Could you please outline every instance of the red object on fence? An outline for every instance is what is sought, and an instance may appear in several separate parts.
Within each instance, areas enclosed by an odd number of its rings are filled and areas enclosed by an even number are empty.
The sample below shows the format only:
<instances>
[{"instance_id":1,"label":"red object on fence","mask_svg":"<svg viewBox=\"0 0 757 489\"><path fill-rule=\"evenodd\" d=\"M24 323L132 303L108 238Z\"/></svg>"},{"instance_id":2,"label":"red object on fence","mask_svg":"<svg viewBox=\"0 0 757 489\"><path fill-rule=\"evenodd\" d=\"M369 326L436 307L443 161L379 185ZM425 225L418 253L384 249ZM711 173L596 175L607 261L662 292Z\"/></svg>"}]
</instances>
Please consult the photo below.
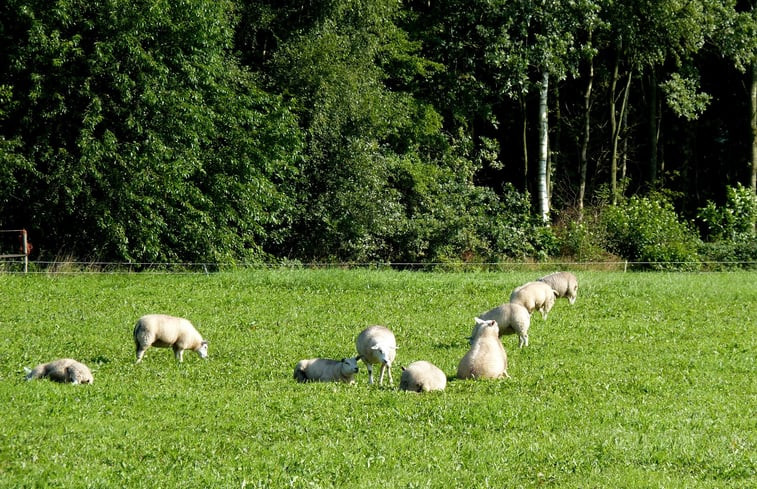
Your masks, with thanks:
<instances>
[{"instance_id":1,"label":"red object on fence","mask_svg":"<svg viewBox=\"0 0 757 489\"><path fill-rule=\"evenodd\" d=\"M23 228L18 236L19 244L19 252L27 256L29 256L34 248L31 242L28 241L27 235L27 231ZM26 246L26 250L24 250L24 245Z\"/></svg>"}]
</instances>

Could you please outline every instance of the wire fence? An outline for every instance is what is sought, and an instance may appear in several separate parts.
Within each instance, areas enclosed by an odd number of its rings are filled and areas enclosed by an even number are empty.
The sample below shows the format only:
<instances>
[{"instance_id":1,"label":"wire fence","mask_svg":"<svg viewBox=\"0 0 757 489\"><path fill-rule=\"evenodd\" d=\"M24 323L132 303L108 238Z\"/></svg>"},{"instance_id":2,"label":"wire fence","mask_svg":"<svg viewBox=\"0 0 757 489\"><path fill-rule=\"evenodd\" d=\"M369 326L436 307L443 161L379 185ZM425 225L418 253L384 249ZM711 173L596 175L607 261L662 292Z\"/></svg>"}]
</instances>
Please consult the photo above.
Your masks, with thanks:
<instances>
[{"instance_id":1,"label":"wire fence","mask_svg":"<svg viewBox=\"0 0 757 489\"><path fill-rule=\"evenodd\" d=\"M757 261L684 261L666 262L644 261L557 261L447 262L306 262L287 260L276 262L246 262L224 263L202 262L134 262L57 260L53 261L27 261L16 259L0 261L0 273L15 274L105 274L109 273L172 274L208 274L249 270L284 269L351 269L468 272L512 272L568 270L575 271L610 271L621 272L644 271L684 271L695 272L741 270L757 270Z\"/></svg>"}]
</instances>

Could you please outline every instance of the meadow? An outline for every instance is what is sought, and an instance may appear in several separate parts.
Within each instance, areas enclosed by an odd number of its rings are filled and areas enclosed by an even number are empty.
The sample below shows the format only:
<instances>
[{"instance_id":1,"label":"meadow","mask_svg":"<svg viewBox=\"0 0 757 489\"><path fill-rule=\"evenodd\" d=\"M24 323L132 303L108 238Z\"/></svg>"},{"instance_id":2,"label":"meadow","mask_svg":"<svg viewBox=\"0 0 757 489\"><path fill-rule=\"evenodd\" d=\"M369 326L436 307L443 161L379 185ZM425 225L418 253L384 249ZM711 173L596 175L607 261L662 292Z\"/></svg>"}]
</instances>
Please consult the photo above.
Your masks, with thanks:
<instances>
[{"instance_id":1,"label":"meadow","mask_svg":"<svg viewBox=\"0 0 757 489\"><path fill-rule=\"evenodd\" d=\"M418 272L367 270L264 269L210 274L0 274L0 488L212 487L235 488L269 487L506 488L554 487L567 488L741 488L757 486L757 272L666 273L576 272L581 287L574 306L560 298L545 322L537 313L532 319L529 347L519 350L517 336L504 336L511 379L491 381L450 381L445 392L420 394L397 391L401 366L420 359L432 361L451 377L466 350L475 315L507 300L511 288L542 274L530 272ZM294 365L300 358L353 356L355 335L369 324L384 324L394 330L399 346L392 386L369 385L363 364L354 384L298 384L291 378ZM188 351L180 366L169 349L151 348L140 365L134 365L133 325L139 316L155 311L187 317L210 342L208 361ZM23 368L68 355L90 365L96 379L92 386L71 386L45 381L25 382Z\"/></svg>"}]
</instances>

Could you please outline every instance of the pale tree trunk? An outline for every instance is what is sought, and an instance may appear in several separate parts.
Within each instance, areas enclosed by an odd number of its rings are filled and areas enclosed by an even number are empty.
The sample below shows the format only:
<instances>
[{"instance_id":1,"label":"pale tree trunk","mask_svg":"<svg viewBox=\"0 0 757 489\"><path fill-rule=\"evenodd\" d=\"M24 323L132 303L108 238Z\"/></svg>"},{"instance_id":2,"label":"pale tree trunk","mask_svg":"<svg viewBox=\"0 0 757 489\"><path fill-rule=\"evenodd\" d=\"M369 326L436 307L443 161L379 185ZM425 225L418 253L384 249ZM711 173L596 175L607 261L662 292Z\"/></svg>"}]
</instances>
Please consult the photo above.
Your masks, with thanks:
<instances>
[{"instance_id":1,"label":"pale tree trunk","mask_svg":"<svg viewBox=\"0 0 757 489\"><path fill-rule=\"evenodd\" d=\"M542 80L539 97L539 154L537 174L537 188L538 210L542 218L545 223L549 222L549 204L547 184L548 135L548 92L549 74L545 69L542 74Z\"/></svg>"},{"instance_id":2,"label":"pale tree trunk","mask_svg":"<svg viewBox=\"0 0 757 489\"><path fill-rule=\"evenodd\" d=\"M752 153L751 162L752 166L751 173L751 188L753 193L757 194L757 60L752 62L751 98L751 124L752 146Z\"/></svg>"},{"instance_id":3,"label":"pale tree trunk","mask_svg":"<svg viewBox=\"0 0 757 489\"><path fill-rule=\"evenodd\" d=\"M588 150L590 139L590 128L591 118L590 114L591 102L591 96L593 84L594 74L593 57L590 61L587 87L584 96L584 133L580 152L579 171L579 194L578 198L579 216L579 220L582 220L583 216L584 203L587 179L588 154Z\"/></svg>"}]
</instances>

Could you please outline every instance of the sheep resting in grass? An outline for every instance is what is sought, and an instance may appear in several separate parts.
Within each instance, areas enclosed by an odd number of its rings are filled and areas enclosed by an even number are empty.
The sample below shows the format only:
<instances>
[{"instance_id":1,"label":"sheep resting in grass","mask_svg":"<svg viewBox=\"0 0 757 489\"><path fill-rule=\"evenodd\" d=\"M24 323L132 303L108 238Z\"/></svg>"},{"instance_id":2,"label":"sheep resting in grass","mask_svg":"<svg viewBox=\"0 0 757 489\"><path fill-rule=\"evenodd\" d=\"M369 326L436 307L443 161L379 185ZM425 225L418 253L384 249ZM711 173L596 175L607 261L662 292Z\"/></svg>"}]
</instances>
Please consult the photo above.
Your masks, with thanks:
<instances>
[{"instance_id":1,"label":"sheep resting in grass","mask_svg":"<svg viewBox=\"0 0 757 489\"><path fill-rule=\"evenodd\" d=\"M519 338L519 347L528 346L528 332L530 325L530 315L527 309L520 304L514 303L505 303L480 315L479 318L483 320L492 320L496 321L499 327L499 336L513 334L517 334ZM479 326L474 325L474 331ZM471 336L471 345L472 343L473 333Z\"/></svg>"},{"instance_id":2,"label":"sheep resting in grass","mask_svg":"<svg viewBox=\"0 0 757 489\"><path fill-rule=\"evenodd\" d=\"M392 364L395 358L397 349L395 337L391 330L383 326L377 325L373 325L363 330L356 339L356 348L359 356L365 364L367 368L369 376L369 384L373 384L373 377L372 370L374 364L381 364L380 372L379 385L383 385L384 373L388 373L389 381L390 385L393 384L391 369Z\"/></svg>"},{"instance_id":3,"label":"sheep resting in grass","mask_svg":"<svg viewBox=\"0 0 757 489\"><path fill-rule=\"evenodd\" d=\"M457 377L461 379L474 379L489 378L496 379L510 376L507 372L507 356L504 348L499 338L499 327L495 320L483 320L479 318L475 318L477 325L474 331L471 347L458 364Z\"/></svg>"},{"instance_id":4,"label":"sheep resting in grass","mask_svg":"<svg viewBox=\"0 0 757 489\"><path fill-rule=\"evenodd\" d=\"M32 369L25 368L26 376L27 381L35 379L46 378L56 382L76 384L89 384L93 383L93 376L89 368L85 365L75 360L68 358L63 358L47 363L40 364Z\"/></svg>"},{"instance_id":5,"label":"sheep resting in grass","mask_svg":"<svg viewBox=\"0 0 757 489\"><path fill-rule=\"evenodd\" d=\"M548 284L557 293L557 297L566 297L571 305L575 303L577 297L578 283L576 276L569 272L556 272L537 279L540 281Z\"/></svg>"},{"instance_id":6,"label":"sheep resting in grass","mask_svg":"<svg viewBox=\"0 0 757 489\"><path fill-rule=\"evenodd\" d=\"M520 304L528 310L529 314L533 314L534 310L539 310L545 321L549 312L554 305L557 294L546 282L535 281L529 282L513 290L510 297L510 303Z\"/></svg>"},{"instance_id":7,"label":"sheep resting in grass","mask_svg":"<svg viewBox=\"0 0 757 489\"><path fill-rule=\"evenodd\" d=\"M428 361L416 361L405 367L403 367L399 386L400 390L415 392L426 392L445 389L447 380L446 376L443 371Z\"/></svg>"},{"instance_id":8,"label":"sheep resting in grass","mask_svg":"<svg viewBox=\"0 0 757 489\"><path fill-rule=\"evenodd\" d=\"M342 382L351 384L354 383L354 376L358 371L358 356L350 358L345 358L338 360L318 358L303 360L299 361L295 367L293 377L299 382Z\"/></svg>"},{"instance_id":9,"label":"sheep resting in grass","mask_svg":"<svg viewBox=\"0 0 757 489\"><path fill-rule=\"evenodd\" d=\"M151 314L143 316L137 321L133 333L136 349L136 363L140 363L146 350L151 346L167 348L172 348L178 362L183 362L183 350L191 350L197 352L201 358L208 358L208 343L187 319L160 314Z\"/></svg>"}]
</instances>

